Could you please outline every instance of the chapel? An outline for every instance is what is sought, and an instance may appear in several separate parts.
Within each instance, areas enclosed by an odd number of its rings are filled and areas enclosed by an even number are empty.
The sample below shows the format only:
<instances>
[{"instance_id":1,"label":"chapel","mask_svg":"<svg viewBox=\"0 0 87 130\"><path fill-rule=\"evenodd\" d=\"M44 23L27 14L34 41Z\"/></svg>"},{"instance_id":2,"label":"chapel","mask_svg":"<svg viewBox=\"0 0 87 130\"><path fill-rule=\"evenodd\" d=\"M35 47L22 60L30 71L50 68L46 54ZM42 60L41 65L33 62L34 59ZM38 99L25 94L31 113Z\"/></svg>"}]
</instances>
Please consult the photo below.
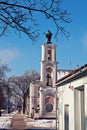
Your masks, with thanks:
<instances>
[{"instance_id":1,"label":"chapel","mask_svg":"<svg viewBox=\"0 0 87 130\"><path fill-rule=\"evenodd\" d=\"M45 34L46 38L46 43L42 45L42 54L41 65L41 69L40 80L38 80L38 79L32 82L30 86L30 106L29 104L30 108L29 113L31 117L38 118L55 118L56 110L56 95L55 93L56 89L55 84L57 80L57 69L56 52L56 45L51 42L52 33L48 30L49 31Z\"/></svg>"},{"instance_id":2,"label":"chapel","mask_svg":"<svg viewBox=\"0 0 87 130\"><path fill-rule=\"evenodd\" d=\"M42 52L41 57L42 55L41 60L40 79L37 79L33 81L32 82L30 85L29 104L29 116L32 118L56 118L56 85L55 85L57 80L61 75L65 75L70 72L66 70L63 70L57 71L57 66L58 62L56 60L56 46L57 48L56 44L52 43L51 38L52 40L52 35L51 31L47 30L49 31L46 33L45 32L46 39L46 43L44 44L42 44Z\"/></svg>"}]
</instances>

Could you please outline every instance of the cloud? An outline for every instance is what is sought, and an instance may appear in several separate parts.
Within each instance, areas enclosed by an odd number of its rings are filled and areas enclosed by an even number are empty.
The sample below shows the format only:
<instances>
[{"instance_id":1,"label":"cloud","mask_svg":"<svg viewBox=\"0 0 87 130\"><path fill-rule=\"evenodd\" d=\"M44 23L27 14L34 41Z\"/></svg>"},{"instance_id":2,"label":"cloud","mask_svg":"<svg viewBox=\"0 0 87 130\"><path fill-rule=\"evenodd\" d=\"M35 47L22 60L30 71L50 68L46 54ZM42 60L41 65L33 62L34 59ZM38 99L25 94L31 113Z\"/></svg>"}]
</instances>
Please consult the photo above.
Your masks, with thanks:
<instances>
[{"instance_id":1,"label":"cloud","mask_svg":"<svg viewBox=\"0 0 87 130\"><path fill-rule=\"evenodd\" d=\"M0 58L2 61L7 63L10 62L15 59L18 58L19 54L18 50L14 49L2 49L4 50L0 50Z\"/></svg>"}]
</instances>

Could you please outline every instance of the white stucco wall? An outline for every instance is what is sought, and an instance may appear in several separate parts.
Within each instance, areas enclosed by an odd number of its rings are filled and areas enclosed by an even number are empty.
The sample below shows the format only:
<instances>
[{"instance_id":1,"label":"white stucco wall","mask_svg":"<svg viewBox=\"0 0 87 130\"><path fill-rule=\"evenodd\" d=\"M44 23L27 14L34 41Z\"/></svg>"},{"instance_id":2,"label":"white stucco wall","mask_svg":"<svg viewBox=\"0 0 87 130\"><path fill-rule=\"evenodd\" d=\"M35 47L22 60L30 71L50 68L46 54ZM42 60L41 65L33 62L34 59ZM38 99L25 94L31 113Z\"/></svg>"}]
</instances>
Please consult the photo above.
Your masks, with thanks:
<instances>
[{"instance_id":1,"label":"white stucco wall","mask_svg":"<svg viewBox=\"0 0 87 130\"><path fill-rule=\"evenodd\" d=\"M74 81L70 83L64 84L66 85L60 86L58 89L57 87L58 91L58 95L57 95L59 99L59 105L58 103L59 113L59 117L57 117L59 120L59 129L57 130L65 130L65 126L63 125L65 125L64 118L64 107L65 105L69 105L68 111L69 113L69 130L78 130L77 128L81 129L81 130L87 130L87 102L86 104L87 100L86 102L87 98L87 77L85 77ZM79 103L77 102L76 102L75 97L75 89L81 86L84 86L84 105L85 109L84 114L85 124L86 122L85 126L81 126L78 127L78 125L80 125L78 121L77 123L76 121L77 125L76 127L75 122L76 117L76 115L78 119L79 115L79 111L77 108L75 112L74 109L75 111L74 107L77 105L75 103ZM73 90L72 87L68 87L71 86L73 86ZM84 128L82 129L80 128Z\"/></svg>"},{"instance_id":2,"label":"white stucco wall","mask_svg":"<svg viewBox=\"0 0 87 130\"><path fill-rule=\"evenodd\" d=\"M59 113L60 119L59 120L60 130L64 130L64 107L65 105L69 105L69 125L71 126L72 124L72 128L69 130L74 130L74 126L73 128L74 124L73 125L74 121L74 108L73 104L74 104L73 96L74 94L72 90L70 88L69 90L69 85L71 84L68 84L66 85L61 88L59 88L58 92L62 94L59 94L59 107L58 105L59 109Z\"/></svg>"}]
</instances>

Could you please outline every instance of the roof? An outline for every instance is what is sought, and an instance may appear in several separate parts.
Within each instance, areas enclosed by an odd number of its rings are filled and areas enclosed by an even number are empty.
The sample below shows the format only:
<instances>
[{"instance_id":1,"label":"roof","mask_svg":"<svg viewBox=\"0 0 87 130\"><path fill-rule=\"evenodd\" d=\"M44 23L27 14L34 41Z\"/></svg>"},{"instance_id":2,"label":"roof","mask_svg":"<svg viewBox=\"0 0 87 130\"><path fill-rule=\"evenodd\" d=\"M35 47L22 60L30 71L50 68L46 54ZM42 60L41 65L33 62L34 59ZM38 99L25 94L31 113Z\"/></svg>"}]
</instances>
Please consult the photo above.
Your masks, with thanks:
<instances>
[{"instance_id":1,"label":"roof","mask_svg":"<svg viewBox=\"0 0 87 130\"><path fill-rule=\"evenodd\" d=\"M79 72L80 72L86 68L87 70L87 64L84 65L72 71L68 74L60 79L56 82L57 84L63 81L68 79L69 78L73 76ZM87 73L86 74L87 76Z\"/></svg>"},{"instance_id":2,"label":"roof","mask_svg":"<svg viewBox=\"0 0 87 130\"><path fill-rule=\"evenodd\" d=\"M65 71L70 72L73 70L63 69L58 69L57 72L64 71L62 72L67 72Z\"/></svg>"}]
</instances>

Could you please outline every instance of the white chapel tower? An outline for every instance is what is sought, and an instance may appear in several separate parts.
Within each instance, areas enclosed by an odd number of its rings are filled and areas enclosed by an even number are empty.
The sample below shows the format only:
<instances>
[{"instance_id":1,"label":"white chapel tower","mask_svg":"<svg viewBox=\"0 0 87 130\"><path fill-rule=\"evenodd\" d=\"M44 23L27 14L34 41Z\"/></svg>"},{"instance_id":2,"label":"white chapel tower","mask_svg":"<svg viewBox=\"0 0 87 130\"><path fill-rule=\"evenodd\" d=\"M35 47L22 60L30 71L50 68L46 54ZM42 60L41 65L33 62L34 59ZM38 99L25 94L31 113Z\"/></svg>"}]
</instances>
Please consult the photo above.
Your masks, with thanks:
<instances>
[{"instance_id":1,"label":"white chapel tower","mask_svg":"<svg viewBox=\"0 0 87 130\"><path fill-rule=\"evenodd\" d=\"M41 118L55 118L56 116L56 88L55 84L57 80L57 69L56 52L56 45L51 42L52 33L48 30L48 32L46 34L46 43L42 45L42 52L41 67L41 71L40 80L37 80L31 83L30 88L30 114L33 114L34 118L36 115L36 117Z\"/></svg>"},{"instance_id":2,"label":"white chapel tower","mask_svg":"<svg viewBox=\"0 0 87 130\"><path fill-rule=\"evenodd\" d=\"M50 31L47 31L49 32L45 35L48 36L47 38L47 43L42 45L42 54L41 69L41 81L44 82L45 85L47 86L54 87L55 85L55 83L57 79L57 69L56 54L56 45L53 45L50 40L52 39L48 39L49 36L50 38L51 36L52 35Z\"/></svg>"},{"instance_id":3,"label":"white chapel tower","mask_svg":"<svg viewBox=\"0 0 87 130\"><path fill-rule=\"evenodd\" d=\"M46 32L46 36L47 40L45 45L44 43L42 46L42 54L41 69L41 77L40 81L45 85L41 87L40 88L40 100L41 98L40 103L40 114L46 116L48 115L49 118L49 116L53 117L55 116L56 104L56 92L55 94L56 89L55 82L56 84L57 76L57 69L56 54L56 45L52 44L51 39L52 33L48 30L47 34Z\"/></svg>"}]
</instances>

